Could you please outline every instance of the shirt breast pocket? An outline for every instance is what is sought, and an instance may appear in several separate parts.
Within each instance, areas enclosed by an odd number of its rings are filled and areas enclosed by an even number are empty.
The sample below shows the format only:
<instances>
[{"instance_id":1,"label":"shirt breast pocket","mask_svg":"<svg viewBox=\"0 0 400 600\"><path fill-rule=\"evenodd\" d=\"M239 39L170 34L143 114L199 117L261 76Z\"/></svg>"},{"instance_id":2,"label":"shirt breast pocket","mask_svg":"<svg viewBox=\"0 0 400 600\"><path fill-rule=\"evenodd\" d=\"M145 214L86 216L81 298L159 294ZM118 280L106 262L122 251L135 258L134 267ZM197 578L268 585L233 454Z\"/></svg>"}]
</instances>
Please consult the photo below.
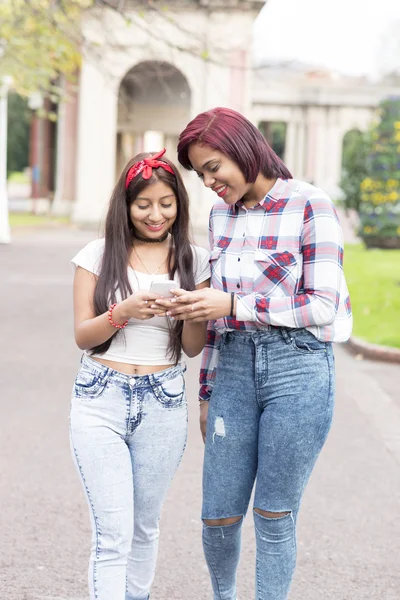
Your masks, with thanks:
<instances>
[{"instance_id":1,"label":"shirt breast pocket","mask_svg":"<svg viewBox=\"0 0 400 600\"><path fill-rule=\"evenodd\" d=\"M280 288L284 295L292 295L295 289L297 280L297 270L298 264L295 255L287 251L269 253L261 250L257 250L254 255L254 271L255 287L270 291L276 288Z\"/></svg>"}]
</instances>

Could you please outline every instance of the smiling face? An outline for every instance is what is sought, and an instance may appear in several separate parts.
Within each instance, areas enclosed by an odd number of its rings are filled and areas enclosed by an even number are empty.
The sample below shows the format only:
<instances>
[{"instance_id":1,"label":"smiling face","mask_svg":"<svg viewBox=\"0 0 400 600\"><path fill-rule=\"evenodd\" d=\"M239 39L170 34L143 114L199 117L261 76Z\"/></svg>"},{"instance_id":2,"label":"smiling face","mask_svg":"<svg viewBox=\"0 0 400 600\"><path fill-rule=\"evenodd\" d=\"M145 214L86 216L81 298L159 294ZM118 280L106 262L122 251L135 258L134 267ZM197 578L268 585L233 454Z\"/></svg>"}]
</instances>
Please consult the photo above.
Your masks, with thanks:
<instances>
[{"instance_id":1,"label":"smiling face","mask_svg":"<svg viewBox=\"0 0 400 600\"><path fill-rule=\"evenodd\" d=\"M172 189L161 180L149 185L141 191L132 203L130 207L130 216L134 229L141 237L156 240L164 237L175 221L177 214L177 199Z\"/></svg>"},{"instance_id":2,"label":"smiling face","mask_svg":"<svg viewBox=\"0 0 400 600\"><path fill-rule=\"evenodd\" d=\"M224 154L206 145L194 144L190 144L188 155L192 166L199 176L203 181L205 186L211 188L227 205L232 205L245 196L251 188L251 184L247 183L243 174L236 163Z\"/></svg>"}]
</instances>

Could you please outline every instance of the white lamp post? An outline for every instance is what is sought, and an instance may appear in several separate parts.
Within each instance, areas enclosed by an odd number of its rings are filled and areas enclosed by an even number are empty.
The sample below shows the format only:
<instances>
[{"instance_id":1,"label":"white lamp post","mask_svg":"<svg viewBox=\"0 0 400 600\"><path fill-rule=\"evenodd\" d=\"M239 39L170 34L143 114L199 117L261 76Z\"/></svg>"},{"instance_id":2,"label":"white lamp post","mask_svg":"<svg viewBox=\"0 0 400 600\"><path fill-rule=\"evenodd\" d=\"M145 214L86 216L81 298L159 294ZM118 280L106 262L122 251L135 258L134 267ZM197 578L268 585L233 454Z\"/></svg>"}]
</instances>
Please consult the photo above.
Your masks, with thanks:
<instances>
[{"instance_id":1,"label":"white lamp post","mask_svg":"<svg viewBox=\"0 0 400 600\"><path fill-rule=\"evenodd\" d=\"M11 76L3 76L0 82L0 243L10 243L11 239L9 222L7 184L7 111L8 91L12 81Z\"/></svg>"}]
</instances>

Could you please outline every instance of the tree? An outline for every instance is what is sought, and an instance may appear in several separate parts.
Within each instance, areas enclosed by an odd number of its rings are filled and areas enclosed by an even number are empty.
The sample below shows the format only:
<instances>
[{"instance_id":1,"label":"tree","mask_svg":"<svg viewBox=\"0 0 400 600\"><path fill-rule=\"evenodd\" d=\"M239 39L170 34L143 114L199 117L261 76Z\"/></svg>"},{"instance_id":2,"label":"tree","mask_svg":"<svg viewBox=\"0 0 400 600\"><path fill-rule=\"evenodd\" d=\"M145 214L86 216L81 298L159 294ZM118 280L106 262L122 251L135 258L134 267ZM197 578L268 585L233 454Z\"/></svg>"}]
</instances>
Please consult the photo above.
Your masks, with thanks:
<instances>
[{"instance_id":1,"label":"tree","mask_svg":"<svg viewBox=\"0 0 400 600\"><path fill-rule=\"evenodd\" d=\"M10 93L8 101L8 137L7 160L7 175L14 171L22 171L29 163L29 144L30 124L31 116L25 99L14 93Z\"/></svg>"},{"instance_id":2,"label":"tree","mask_svg":"<svg viewBox=\"0 0 400 600\"><path fill-rule=\"evenodd\" d=\"M12 75L15 89L23 94L33 91L58 95L59 91L55 83L60 73L67 77L72 77L80 65L82 40L79 30L79 24L82 13L92 4L92 0L2 0L0 7L0 76L5 74Z\"/></svg>"},{"instance_id":3,"label":"tree","mask_svg":"<svg viewBox=\"0 0 400 600\"><path fill-rule=\"evenodd\" d=\"M32 91L38 91L45 95L52 95L55 100L62 92L55 83L61 73L67 79L73 78L82 61L82 55L97 61L101 60L101 51L96 41L86 39L83 34L82 21L86 13L90 11L92 17L98 19L101 30L106 34L107 44L121 49L120 40L113 35L113 31L108 27L108 16L113 13L119 15L125 22L127 27L145 30L150 38L158 42L162 40L167 47L176 52L188 54L202 61L231 68L229 53L225 56L223 47L214 44L205 46L203 37L184 27L168 9L169 5L150 0L139 0L135 3L131 0L0 0L0 76L6 74L13 76L16 90L24 95ZM144 18L149 11L157 15L158 20L166 21L174 26L179 37L186 36L185 42L175 42L159 28L155 28L152 20ZM238 64L238 68L246 68Z\"/></svg>"},{"instance_id":4,"label":"tree","mask_svg":"<svg viewBox=\"0 0 400 600\"><path fill-rule=\"evenodd\" d=\"M354 129L347 132L343 140L343 152L342 173L340 186L344 194L344 198L343 202L346 209L354 209L358 212L360 207L361 199L361 190L360 186L367 174L367 160L370 143L369 134Z\"/></svg>"},{"instance_id":5,"label":"tree","mask_svg":"<svg viewBox=\"0 0 400 600\"><path fill-rule=\"evenodd\" d=\"M361 183L361 197L360 212L361 228L360 233L368 247L400 247L400 98L389 98L381 102L378 114L379 122L373 127L371 135L372 140L371 147L367 162L367 176Z\"/></svg>"}]
</instances>

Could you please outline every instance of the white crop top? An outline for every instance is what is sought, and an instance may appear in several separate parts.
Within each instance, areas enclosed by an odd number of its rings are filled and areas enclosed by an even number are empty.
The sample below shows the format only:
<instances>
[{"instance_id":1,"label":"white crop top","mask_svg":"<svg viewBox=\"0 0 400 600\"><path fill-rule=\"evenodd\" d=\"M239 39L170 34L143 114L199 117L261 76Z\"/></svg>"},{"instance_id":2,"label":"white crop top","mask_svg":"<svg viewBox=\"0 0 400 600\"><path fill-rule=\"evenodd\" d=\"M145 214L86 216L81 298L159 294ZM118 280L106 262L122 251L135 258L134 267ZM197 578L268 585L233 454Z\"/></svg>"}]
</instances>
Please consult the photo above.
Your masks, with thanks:
<instances>
[{"instance_id":1,"label":"white crop top","mask_svg":"<svg viewBox=\"0 0 400 600\"><path fill-rule=\"evenodd\" d=\"M114 337L108 350L103 354L93 354L89 351L84 351L92 356L123 363L142 365L163 365L172 364L172 360L167 356L167 349L169 341L169 330L167 317L155 317L145 321L131 318L125 328ZM76 254L71 263L74 270L79 266L94 274L99 275L105 242L103 238L92 241ZM196 286L210 278L209 252L204 248L191 245L194 257L194 279ZM169 279L169 274L162 274L152 275L136 271L128 267L128 278L133 291L144 290L149 290L152 280L160 281ZM175 280L179 283L179 277L175 273Z\"/></svg>"}]
</instances>

